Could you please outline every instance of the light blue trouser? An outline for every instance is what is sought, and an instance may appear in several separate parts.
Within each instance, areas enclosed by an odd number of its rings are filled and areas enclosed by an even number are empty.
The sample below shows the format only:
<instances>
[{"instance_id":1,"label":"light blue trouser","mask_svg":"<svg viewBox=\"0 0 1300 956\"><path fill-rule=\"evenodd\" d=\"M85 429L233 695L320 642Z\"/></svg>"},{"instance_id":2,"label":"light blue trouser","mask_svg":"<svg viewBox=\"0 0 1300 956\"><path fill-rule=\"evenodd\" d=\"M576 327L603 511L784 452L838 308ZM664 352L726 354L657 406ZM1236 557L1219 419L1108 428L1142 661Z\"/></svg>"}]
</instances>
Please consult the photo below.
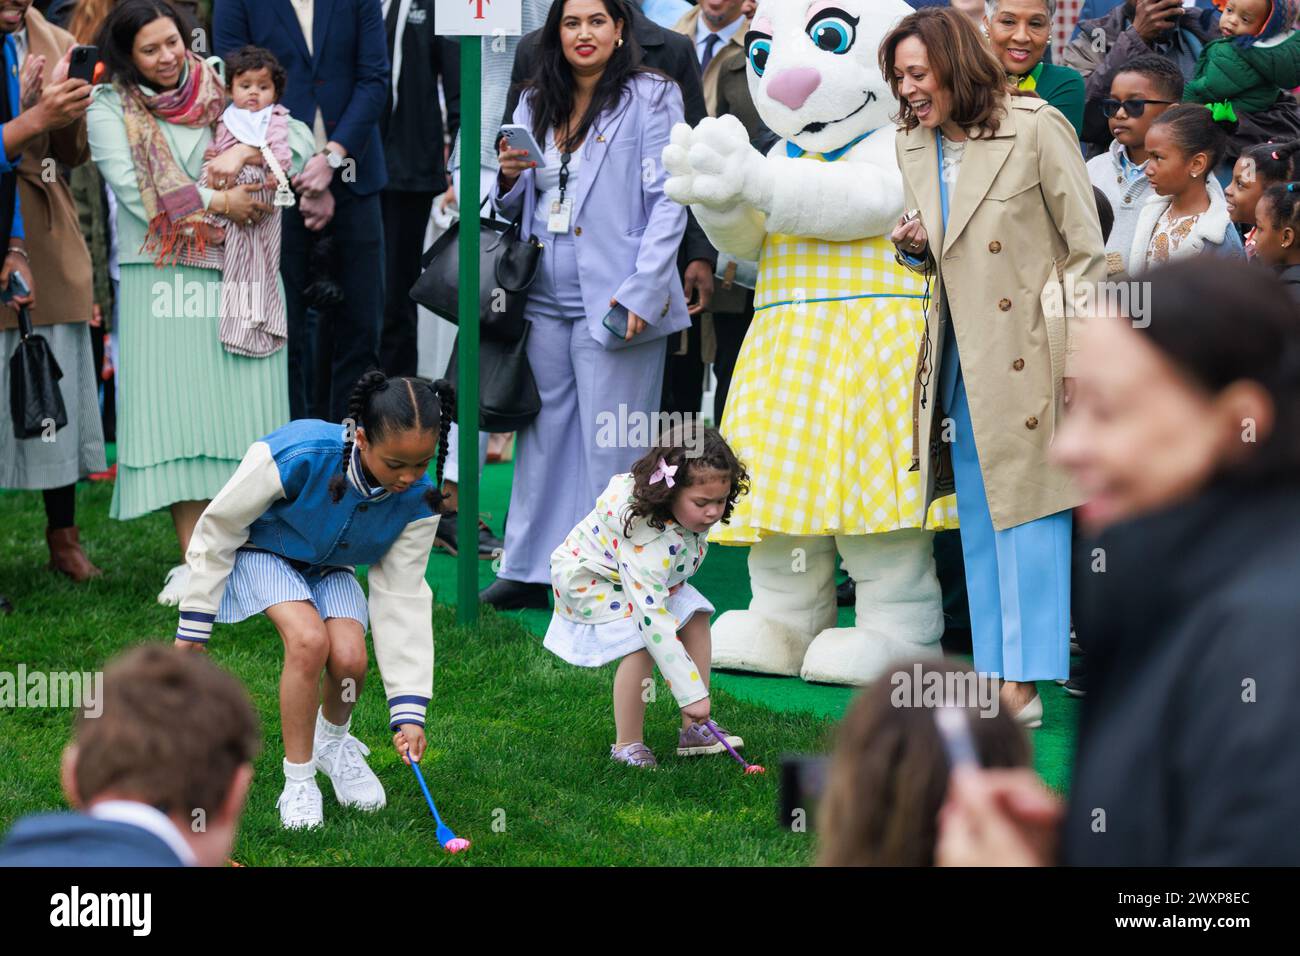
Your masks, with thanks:
<instances>
[{"instance_id":1,"label":"light blue trouser","mask_svg":"<svg viewBox=\"0 0 1300 956\"><path fill-rule=\"evenodd\" d=\"M1072 512L1063 511L1000 531L993 527L980 467L956 342L949 325L939 378L944 407L953 423L952 456L976 670L1016 681L1048 680L1069 677L1070 578Z\"/></svg>"}]
</instances>

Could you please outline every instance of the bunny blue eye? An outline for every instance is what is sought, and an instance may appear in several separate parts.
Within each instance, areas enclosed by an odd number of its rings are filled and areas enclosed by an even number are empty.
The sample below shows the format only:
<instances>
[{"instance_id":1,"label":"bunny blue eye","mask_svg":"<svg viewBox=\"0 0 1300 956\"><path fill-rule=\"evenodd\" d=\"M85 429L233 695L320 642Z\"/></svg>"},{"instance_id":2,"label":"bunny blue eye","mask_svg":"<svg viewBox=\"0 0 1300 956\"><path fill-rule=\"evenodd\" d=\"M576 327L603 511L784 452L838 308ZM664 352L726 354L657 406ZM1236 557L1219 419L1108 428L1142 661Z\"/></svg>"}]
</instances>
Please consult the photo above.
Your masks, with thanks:
<instances>
[{"instance_id":1,"label":"bunny blue eye","mask_svg":"<svg viewBox=\"0 0 1300 956\"><path fill-rule=\"evenodd\" d=\"M807 33L819 49L838 55L846 54L853 46L856 39L856 26L860 20L837 8L829 8L823 11L808 24Z\"/></svg>"},{"instance_id":2,"label":"bunny blue eye","mask_svg":"<svg viewBox=\"0 0 1300 956\"><path fill-rule=\"evenodd\" d=\"M771 38L756 38L749 41L747 47L747 53L750 64L756 76L761 77L765 71L767 62L771 49Z\"/></svg>"}]
</instances>

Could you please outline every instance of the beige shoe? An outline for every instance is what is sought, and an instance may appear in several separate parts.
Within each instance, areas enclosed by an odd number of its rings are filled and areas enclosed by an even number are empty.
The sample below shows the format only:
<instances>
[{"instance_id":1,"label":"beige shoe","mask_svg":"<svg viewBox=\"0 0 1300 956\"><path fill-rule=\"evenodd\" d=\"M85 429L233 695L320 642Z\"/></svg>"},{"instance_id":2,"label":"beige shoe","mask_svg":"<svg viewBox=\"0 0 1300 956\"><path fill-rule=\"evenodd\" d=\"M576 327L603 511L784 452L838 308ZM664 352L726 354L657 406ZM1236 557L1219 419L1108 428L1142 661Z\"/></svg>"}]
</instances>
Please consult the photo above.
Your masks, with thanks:
<instances>
[{"instance_id":1,"label":"beige shoe","mask_svg":"<svg viewBox=\"0 0 1300 956\"><path fill-rule=\"evenodd\" d=\"M1027 729L1037 729L1041 727L1044 710L1041 695L1037 695L1014 715L1015 721Z\"/></svg>"}]
</instances>

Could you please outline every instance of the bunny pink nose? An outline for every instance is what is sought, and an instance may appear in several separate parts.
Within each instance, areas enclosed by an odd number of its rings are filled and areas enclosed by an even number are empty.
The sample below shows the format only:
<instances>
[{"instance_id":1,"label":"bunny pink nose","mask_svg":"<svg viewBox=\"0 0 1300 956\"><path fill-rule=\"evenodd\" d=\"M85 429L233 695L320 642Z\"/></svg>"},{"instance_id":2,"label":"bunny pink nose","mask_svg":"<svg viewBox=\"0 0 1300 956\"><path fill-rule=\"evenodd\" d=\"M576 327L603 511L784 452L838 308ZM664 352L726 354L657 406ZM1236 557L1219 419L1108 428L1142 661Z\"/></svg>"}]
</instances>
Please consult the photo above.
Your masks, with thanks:
<instances>
[{"instance_id":1,"label":"bunny pink nose","mask_svg":"<svg viewBox=\"0 0 1300 956\"><path fill-rule=\"evenodd\" d=\"M799 110L807 99L820 85L821 79L819 71L813 68L793 68L785 70L773 77L767 88L768 95L792 110Z\"/></svg>"}]
</instances>

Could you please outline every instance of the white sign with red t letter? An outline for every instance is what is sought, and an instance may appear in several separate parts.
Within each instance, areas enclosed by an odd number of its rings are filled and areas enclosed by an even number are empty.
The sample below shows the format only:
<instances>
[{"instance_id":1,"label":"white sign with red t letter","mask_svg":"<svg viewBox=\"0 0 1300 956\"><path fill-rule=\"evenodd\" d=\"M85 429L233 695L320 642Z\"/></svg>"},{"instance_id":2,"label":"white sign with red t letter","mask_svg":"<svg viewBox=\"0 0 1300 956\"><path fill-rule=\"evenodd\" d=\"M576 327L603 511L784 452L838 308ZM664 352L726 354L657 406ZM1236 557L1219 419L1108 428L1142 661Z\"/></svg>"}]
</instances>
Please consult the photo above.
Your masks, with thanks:
<instances>
[{"instance_id":1,"label":"white sign with red t letter","mask_svg":"<svg viewBox=\"0 0 1300 956\"><path fill-rule=\"evenodd\" d=\"M518 36L522 31L522 0L437 0L435 7L435 34L442 36L491 36L495 35Z\"/></svg>"}]
</instances>

